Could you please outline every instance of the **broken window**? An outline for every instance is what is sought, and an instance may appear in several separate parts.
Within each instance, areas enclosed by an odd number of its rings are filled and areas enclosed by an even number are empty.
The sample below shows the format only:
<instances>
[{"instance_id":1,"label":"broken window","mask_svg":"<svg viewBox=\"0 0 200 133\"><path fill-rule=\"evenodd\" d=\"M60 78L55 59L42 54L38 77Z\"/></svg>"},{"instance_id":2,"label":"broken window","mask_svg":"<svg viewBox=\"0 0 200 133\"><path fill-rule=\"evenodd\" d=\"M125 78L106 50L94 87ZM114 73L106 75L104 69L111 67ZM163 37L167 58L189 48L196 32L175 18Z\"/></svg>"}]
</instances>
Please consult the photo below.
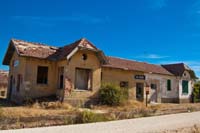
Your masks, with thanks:
<instances>
[{"instance_id":1,"label":"broken window","mask_svg":"<svg viewBox=\"0 0 200 133\"><path fill-rule=\"evenodd\" d=\"M151 89L155 89L153 90L157 89L157 85L155 84L151 84Z\"/></svg>"},{"instance_id":2,"label":"broken window","mask_svg":"<svg viewBox=\"0 0 200 133\"><path fill-rule=\"evenodd\" d=\"M83 60L87 60L87 54L83 54L82 57Z\"/></svg>"},{"instance_id":3,"label":"broken window","mask_svg":"<svg viewBox=\"0 0 200 133\"><path fill-rule=\"evenodd\" d=\"M1 96L5 96L5 91L1 91Z\"/></svg>"},{"instance_id":4,"label":"broken window","mask_svg":"<svg viewBox=\"0 0 200 133\"><path fill-rule=\"evenodd\" d=\"M123 88L128 88L128 86L129 86L127 81L121 81L120 83L120 87Z\"/></svg>"},{"instance_id":5,"label":"broken window","mask_svg":"<svg viewBox=\"0 0 200 133\"><path fill-rule=\"evenodd\" d=\"M42 66L38 66L37 77L37 83L40 84L47 84L48 82L48 67Z\"/></svg>"}]
</instances>

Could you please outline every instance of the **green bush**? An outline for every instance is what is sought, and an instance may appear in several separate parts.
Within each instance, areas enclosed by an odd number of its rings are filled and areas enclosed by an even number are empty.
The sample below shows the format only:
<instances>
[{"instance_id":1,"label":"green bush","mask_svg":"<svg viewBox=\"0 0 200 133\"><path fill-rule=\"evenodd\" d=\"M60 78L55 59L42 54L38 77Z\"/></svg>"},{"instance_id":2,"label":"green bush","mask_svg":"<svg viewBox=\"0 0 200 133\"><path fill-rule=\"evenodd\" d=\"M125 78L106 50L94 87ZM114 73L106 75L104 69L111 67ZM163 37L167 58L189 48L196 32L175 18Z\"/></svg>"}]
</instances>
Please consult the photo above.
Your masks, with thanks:
<instances>
[{"instance_id":1,"label":"green bush","mask_svg":"<svg viewBox=\"0 0 200 133\"><path fill-rule=\"evenodd\" d=\"M90 111L85 111L81 112L79 117L78 118L77 123L89 123L96 122L109 121L110 119L111 118L107 117L103 114L97 114Z\"/></svg>"},{"instance_id":2,"label":"green bush","mask_svg":"<svg viewBox=\"0 0 200 133\"><path fill-rule=\"evenodd\" d=\"M198 82L194 84L193 93L192 92L193 97L193 101L196 102L200 102L200 82Z\"/></svg>"},{"instance_id":3,"label":"green bush","mask_svg":"<svg viewBox=\"0 0 200 133\"><path fill-rule=\"evenodd\" d=\"M101 104L113 106L122 104L122 103L128 99L128 89L126 88L121 88L118 86L111 84L107 84L103 85L99 91L99 99Z\"/></svg>"}]
</instances>

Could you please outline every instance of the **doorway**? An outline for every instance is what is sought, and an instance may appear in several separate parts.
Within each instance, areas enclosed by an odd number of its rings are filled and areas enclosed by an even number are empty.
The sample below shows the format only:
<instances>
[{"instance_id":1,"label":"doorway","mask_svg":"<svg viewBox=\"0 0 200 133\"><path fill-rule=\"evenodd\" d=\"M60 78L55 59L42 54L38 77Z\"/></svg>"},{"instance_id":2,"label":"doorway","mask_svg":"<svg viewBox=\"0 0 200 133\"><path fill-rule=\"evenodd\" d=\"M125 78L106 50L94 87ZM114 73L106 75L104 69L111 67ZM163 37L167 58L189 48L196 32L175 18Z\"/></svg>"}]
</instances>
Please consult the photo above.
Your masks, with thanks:
<instances>
[{"instance_id":1,"label":"doorway","mask_svg":"<svg viewBox=\"0 0 200 133\"><path fill-rule=\"evenodd\" d=\"M76 68L75 77L76 75L75 80L75 88L79 90L87 90L91 89L91 79L92 79L91 77L92 73L91 75L91 70L89 69Z\"/></svg>"},{"instance_id":2,"label":"doorway","mask_svg":"<svg viewBox=\"0 0 200 133\"><path fill-rule=\"evenodd\" d=\"M151 94L150 101L153 102L157 102L157 92L158 94L157 89L157 84L156 83L152 83L151 86Z\"/></svg>"},{"instance_id":3,"label":"doorway","mask_svg":"<svg viewBox=\"0 0 200 133\"><path fill-rule=\"evenodd\" d=\"M64 67L59 67L58 70L58 74L59 72L58 76L59 80L58 81L58 87L59 89L63 89L64 87Z\"/></svg>"},{"instance_id":4,"label":"doorway","mask_svg":"<svg viewBox=\"0 0 200 133\"><path fill-rule=\"evenodd\" d=\"M140 101L143 101L144 97L144 83L136 83L136 99Z\"/></svg>"},{"instance_id":5,"label":"doorway","mask_svg":"<svg viewBox=\"0 0 200 133\"><path fill-rule=\"evenodd\" d=\"M10 83L9 87L8 98L10 101L12 93L13 81L13 76L10 76L10 77L9 85Z\"/></svg>"}]
</instances>

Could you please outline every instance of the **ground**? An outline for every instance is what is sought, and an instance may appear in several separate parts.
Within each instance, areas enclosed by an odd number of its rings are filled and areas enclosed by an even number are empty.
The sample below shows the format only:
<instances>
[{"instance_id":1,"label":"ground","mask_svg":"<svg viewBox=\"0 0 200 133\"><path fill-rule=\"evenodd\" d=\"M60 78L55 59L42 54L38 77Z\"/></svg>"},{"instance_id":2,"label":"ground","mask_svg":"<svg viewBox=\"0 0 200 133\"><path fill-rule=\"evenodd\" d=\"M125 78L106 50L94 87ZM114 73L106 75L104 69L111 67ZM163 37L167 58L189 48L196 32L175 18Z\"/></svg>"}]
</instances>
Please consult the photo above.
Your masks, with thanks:
<instances>
[{"instance_id":1,"label":"ground","mask_svg":"<svg viewBox=\"0 0 200 133\"><path fill-rule=\"evenodd\" d=\"M0 129L16 129L20 128L41 127L47 126L64 125L95 122L105 121L109 121L135 118L153 116L171 114L177 113L188 112L200 111L200 103L192 104L151 104L146 107L144 103L133 101L128 101L127 103L119 106L113 106L115 107L97 105L95 106L90 106L89 108L73 107L66 103L62 104L58 102L48 102L36 103L31 105L19 106L15 106L7 104L1 104L0 113Z\"/></svg>"},{"instance_id":2,"label":"ground","mask_svg":"<svg viewBox=\"0 0 200 133\"><path fill-rule=\"evenodd\" d=\"M83 124L64 126L45 127L41 128L24 129L18 130L6 130L2 132L4 133L8 133L12 132L21 133L25 132L38 133L42 132L55 133L53 132L65 133L69 132L78 133L81 131L83 133L114 133L112 132L119 133L170 133L200 133L200 120L198 116L200 115L200 112L191 112L189 113L185 113L166 115L150 117L132 119L115 121L96 123L87 124Z\"/></svg>"}]
</instances>

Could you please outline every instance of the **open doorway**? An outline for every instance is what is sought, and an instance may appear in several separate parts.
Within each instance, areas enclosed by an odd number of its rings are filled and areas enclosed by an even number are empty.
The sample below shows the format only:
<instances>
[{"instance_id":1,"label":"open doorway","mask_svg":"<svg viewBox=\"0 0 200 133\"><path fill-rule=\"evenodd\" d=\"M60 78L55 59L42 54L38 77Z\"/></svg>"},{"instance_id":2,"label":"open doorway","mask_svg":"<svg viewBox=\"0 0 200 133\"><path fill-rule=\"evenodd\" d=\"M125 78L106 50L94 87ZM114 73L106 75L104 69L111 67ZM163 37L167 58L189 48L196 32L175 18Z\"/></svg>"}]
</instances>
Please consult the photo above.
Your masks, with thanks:
<instances>
[{"instance_id":1,"label":"open doorway","mask_svg":"<svg viewBox=\"0 0 200 133\"><path fill-rule=\"evenodd\" d=\"M64 67L59 67L58 70L58 74L59 72L58 76L59 80L58 81L58 87L59 89L63 89L64 87Z\"/></svg>"},{"instance_id":2,"label":"open doorway","mask_svg":"<svg viewBox=\"0 0 200 133\"><path fill-rule=\"evenodd\" d=\"M91 83L92 76L90 75L92 75L92 71L89 69L76 68L75 83L75 88L79 90L90 90L92 85L91 86L92 81Z\"/></svg>"},{"instance_id":3,"label":"open doorway","mask_svg":"<svg viewBox=\"0 0 200 133\"><path fill-rule=\"evenodd\" d=\"M9 101L11 98L12 93L13 81L13 76L11 74L9 84L9 89L8 96L7 94Z\"/></svg>"},{"instance_id":4,"label":"open doorway","mask_svg":"<svg viewBox=\"0 0 200 133\"><path fill-rule=\"evenodd\" d=\"M136 99L140 101L143 101L144 99L144 83L136 83Z\"/></svg>"}]
</instances>

